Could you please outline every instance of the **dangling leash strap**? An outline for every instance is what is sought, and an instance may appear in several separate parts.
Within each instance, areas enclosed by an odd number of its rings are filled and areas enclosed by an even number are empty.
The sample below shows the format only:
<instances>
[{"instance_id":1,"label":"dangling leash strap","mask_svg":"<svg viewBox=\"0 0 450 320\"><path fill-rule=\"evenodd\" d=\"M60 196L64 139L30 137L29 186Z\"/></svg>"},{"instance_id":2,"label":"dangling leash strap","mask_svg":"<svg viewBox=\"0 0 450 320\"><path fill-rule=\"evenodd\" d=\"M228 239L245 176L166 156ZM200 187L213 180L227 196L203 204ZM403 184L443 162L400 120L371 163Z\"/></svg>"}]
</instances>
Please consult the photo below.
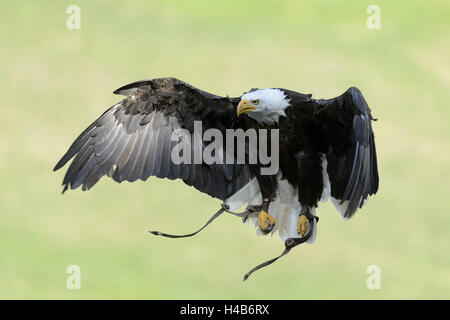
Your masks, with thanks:
<instances>
[{"instance_id":1,"label":"dangling leash strap","mask_svg":"<svg viewBox=\"0 0 450 320\"><path fill-rule=\"evenodd\" d=\"M309 231L304 237L300 238L288 238L285 242L285 248L283 252L279 256L258 265L252 269L244 276L243 281L245 281L249 278L252 273L273 263L290 252L291 249L309 240L313 233L314 228L313 224L314 220L319 221L318 217L313 215L309 213L303 213L300 215L304 215L307 217L310 227Z\"/></svg>"},{"instance_id":2,"label":"dangling leash strap","mask_svg":"<svg viewBox=\"0 0 450 320\"><path fill-rule=\"evenodd\" d=\"M222 208L213 215L206 223L206 224L196 231L192 233L183 235L176 235L165 233L158 231L148 231L154 235L157 235L170 238L179 238L190 237L195 235L201 231L205 228L223 213L225 210Z\"/></svg>"},{"instance_id":3,"label":"dangling leash strap","mask_svg":"<svg viewBox=\"0 0 450 320\"><path fill-rule=\"evenodd\" d=\"M222 208L213 215L201 228L194 232L189 234L181 235L176 235L165 233L158 231L148 231L154 235L161 236L169 238L182 238L194 236L204 229L223 213L226 212L242 218L245 222L249 215L255 212L259 212L260 206L253 205L248 206L244 212L237 213L229 210L229 206L225 203L221 203Z\"/></svg>"},{"instance_id":4,"label":"dangling leash strap","mask_svg":"<svg viewBox=\"0 0 450 320\"><path fill-rule=\"evenodd\" d=\"M229 206L225 203L221 203L222 208L213 215L201 228L194 232L189 234L181 235L176 235L165 233L158 231L148 231L154 235L161 236L169 238L182 238L194 236L204 229L223 213L226 212L239 217L243 218L244 223L246 221L250 214L261 211L261 206L253 205L247 206L245 211L240 213L234 212L229 210ZM260 264L252 269L245 275L243 281L247 280L252 273L273 263L283 256L288 254L291 249L309 240L313 233L313 226L314 220L319 221L319 218L307 212L303 212L299 215L305 215L307 218L310 226L310 230L304 237L300 238L288 238L285 242L285 248L283 252L279 256Z\"/></svg>"}]
</instances>

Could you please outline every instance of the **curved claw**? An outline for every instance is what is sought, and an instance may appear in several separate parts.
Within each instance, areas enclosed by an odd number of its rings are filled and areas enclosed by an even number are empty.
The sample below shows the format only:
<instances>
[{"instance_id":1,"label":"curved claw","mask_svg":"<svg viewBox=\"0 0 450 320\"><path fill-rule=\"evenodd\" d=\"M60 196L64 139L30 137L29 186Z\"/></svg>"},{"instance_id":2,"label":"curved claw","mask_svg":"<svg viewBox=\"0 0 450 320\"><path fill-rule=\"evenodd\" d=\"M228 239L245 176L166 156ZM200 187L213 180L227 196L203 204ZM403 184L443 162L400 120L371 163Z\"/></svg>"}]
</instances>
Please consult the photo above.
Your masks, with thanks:
<instances>
[{"instance_id":1,"label":"curved claw","mask_svg":"<svg viewBox=\"0 0 450 320\"><path fill-rule=\"evenodd\" d=\"M265 234L267 234L271 232L274 228L276 221L276 219L269 215L266 211L262 210L261 210L258 217L259 225L260 230Z\"/></svg>"}]
</instances>

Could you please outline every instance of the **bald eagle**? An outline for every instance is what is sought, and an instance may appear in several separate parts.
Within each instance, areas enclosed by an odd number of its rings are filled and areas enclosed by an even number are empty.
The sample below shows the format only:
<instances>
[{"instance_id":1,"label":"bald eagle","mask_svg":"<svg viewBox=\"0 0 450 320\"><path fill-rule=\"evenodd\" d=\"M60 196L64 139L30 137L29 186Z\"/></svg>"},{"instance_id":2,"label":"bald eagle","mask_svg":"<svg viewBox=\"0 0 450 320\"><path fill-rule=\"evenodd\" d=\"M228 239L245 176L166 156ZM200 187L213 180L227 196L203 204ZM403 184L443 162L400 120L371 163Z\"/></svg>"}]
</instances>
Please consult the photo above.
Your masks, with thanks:
<instances>
[{"instance_id":1,"label":"bald eagle","mask_svg":"<svg viewBox=\"0 0 450 320\"><path fill-rule=\"evenodd\" d=\"M81 133L53 169L58 170L74 157L63 179L64 191L82 186L82 190L88 190L97 183L102 176L107 175L117 182L141 180L147 180L151 175L159 178L180 179L202 192L226 202L230 210L247 205L258 205L258 210L249 214L246 220L254 223L260 235L277 232L283 240L305 237L307 231L311 236L308 241L314 241L316 230L315 210L320 200L330 199L345 219L351 218L378 189L379 181L371 112L360 91L353 86L338 97L330 99L313 99L311 95L278 88L252 89L241 96L233 98L214 95L174 78L159 78L135 82L117 89L114 93L126 96L123 100L110 108ZM171 156L178 143L174 136L193 134L189 147L193 153L204 150L214 141L201 141L201 134L212 129L224 135L229 129L256 130L258 140L262 129L278 133L277 148L280 164L273 174L262 174L261 169L269 165L258 161L251 163L245 161L187 162L174 162ZM195 132L195 121L200 121L202 125L200 134ZM249 142L245 140L246 160L251 152ZM221 145L226 154L233 153L227 145Z\"/></svg>"}]
</instances>

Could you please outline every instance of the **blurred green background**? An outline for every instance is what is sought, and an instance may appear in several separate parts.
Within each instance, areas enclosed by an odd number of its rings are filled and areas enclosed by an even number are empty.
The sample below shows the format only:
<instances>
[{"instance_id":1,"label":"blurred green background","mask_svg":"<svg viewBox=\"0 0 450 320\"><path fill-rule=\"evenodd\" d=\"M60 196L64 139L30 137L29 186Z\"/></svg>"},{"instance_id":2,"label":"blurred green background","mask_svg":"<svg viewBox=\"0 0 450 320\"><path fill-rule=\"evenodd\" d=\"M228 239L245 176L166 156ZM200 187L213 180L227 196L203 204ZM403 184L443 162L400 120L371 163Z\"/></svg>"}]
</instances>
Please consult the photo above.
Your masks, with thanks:
<instances>
[{"instance_id":1,"label":"blurred green background","mask_svg":"<svg viewBox=\"0 0 450 320\"><path fill-rule=\"evenodd\" d=\"M450 116L450 3L446 1L206 1L18 1L2 2L1 13L0 85L1 89L0 132L0 298L71 298L280 299L323 299L450 298L450 214L447 209L450 192ZM54 173L52 168L78 134L108 107L121 99L110 92L134 80L173 75L205 90L221 95L236 96L253 87L283 87L324 98L337 96L351 86L359 86L378 120L374 125L379 156L381 179L379 194L350 222L345 222L330 203L320 205L319 235L315 244L300 247L273 265L256 273L245 283L241 277L253 266L280 253L283 245L279 238L255 237L255 230L231 216L223 216L195 238L176 240L154 237L146 231L154 229L175 233L190 232L205 222L221 203L179 182L151 179L146 182L116 184L105 177L90 192L74 191L61 195L62 171ZM81 7L81 30L68 30L66 9L71 3ZM368 30L366 9L371 3L381 7L381 30ZM368 290L366 269L370 264L381 267L381 290ZM81 290L68 290L66 268L70 265L81 266Z\"/></svg>"}]
</instances>

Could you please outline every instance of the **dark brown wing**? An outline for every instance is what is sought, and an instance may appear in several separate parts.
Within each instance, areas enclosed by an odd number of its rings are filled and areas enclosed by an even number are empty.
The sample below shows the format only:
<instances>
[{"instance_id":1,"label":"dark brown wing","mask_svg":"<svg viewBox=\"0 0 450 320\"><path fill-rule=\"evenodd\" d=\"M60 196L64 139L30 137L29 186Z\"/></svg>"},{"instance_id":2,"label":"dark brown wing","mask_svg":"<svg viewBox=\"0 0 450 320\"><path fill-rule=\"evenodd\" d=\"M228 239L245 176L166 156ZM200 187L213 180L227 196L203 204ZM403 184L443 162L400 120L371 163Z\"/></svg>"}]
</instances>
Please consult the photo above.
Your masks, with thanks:
<instances>
[{"instance_id":1,"label":"dark brown wing","mask_svg":"<svg viewBox=\"0 0 450 320\"><path fill-rule=\"evenodd\" d=\"M223 200L235 192L249 180L249 173L246 165L232 164L204 164L174 163L171 158L172 151L179 142L172 137L184 138L185 133L191 134L191 154L198 145L203 150L205 146L201 141L197 146L192 139L200 139L192 134L194 130L194 121L201 121L203 131L214 127L224 133L226 129L231 127L236 116L235 108L238 100L213 95L198 89L174 78L161 78L136 82L120 88L113 93L127 95L124 100L110 108L84 131L75 141L53 170L58 170L74 157L63 179L64 191L69 188L74 189L81 185L83 190L88 190L104 175L111 176L116 182L141 180L145 180L151 176L156 176L160 178L179 179L205 193Z\"/></svg>"},{"instance_id":2,"label":"dark brown wing","mask_svg":"<svg viewBox=\"0 0 450 320\"><path fill-rule=\"evenodd\" d=\"M314 116L321 126L329 145L329 150L326 156L328 163L327 169L331 186L331 196L339 200L339 204L345 208L342 213L345 218L350 218L364 203L367 198L377 192L379 184L376 149L371 122L373 119L369 108L359 89L352 87L339 97L327 100L316 100L318 107Z\"/></svg>"}]
</instances>

